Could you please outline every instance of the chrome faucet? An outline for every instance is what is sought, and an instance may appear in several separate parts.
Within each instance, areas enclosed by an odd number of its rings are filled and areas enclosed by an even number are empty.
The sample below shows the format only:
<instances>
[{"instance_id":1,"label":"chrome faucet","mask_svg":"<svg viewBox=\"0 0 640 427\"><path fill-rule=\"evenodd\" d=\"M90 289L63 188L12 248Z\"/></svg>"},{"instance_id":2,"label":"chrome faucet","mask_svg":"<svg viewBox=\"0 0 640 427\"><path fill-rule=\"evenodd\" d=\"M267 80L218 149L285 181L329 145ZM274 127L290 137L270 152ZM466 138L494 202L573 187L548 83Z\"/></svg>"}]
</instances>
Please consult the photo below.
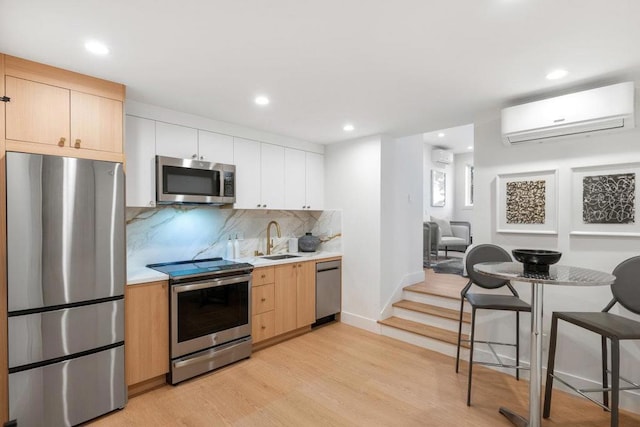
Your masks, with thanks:
<instances>
[{"instance_id":1,"label":"chrome faucet","mask_svg":"<svg viewBox=\"0 0 640 427\"><path fill-rule=\"evenodd\" d=\"M271 250L274 246L270 235L270 229L272 224L276 226L277 236L279 239L281 236L281 232L280 227L277 221L270 221L267 226L267 231L266 229L267 237L266 253L267 255L271 254Z\"/></svg>"}]
</instances>

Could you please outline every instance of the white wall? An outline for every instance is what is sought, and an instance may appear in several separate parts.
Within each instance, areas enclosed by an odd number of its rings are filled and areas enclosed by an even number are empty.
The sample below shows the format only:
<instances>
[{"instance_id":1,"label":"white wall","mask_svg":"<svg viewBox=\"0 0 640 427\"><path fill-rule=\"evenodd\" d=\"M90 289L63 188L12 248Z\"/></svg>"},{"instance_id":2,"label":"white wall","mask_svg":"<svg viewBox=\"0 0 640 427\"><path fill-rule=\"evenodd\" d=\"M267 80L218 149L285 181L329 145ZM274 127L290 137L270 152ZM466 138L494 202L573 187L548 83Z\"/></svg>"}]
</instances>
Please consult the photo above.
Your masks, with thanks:
<instances>
[{"instance_id":1,"label":"white wall","mask_svg":"<svg viewBox=\"0 0 640 427\"><path fill-rule=\"evenodd\" d=\"M500 122L497 111L494 118L475 125L475 155L476 187L474 214L474 243L495 243L509 250L519 247L560 250L563 254L560 263L611 272L616 265L627 258L640 254L640 239L636 237L610 237L568 236L571 229L571 168L575 167L633 162L640 161L640 129L604 135L593 134L568 140L524 144L508 147L502 144L500 136ZM496 232L496 209L495 178L496 174L533 171L558 168L559 189L558 200L558 235L506 234ZM598 382L600 377L600 342L598 337L573 327L561 324L556 369L585 383ZM599 311L613 298L609 287L578 287L546 286L544 299L545 311L544 334L549 332L550 312L555 311ZM640 379L640 344L622 343L622 376L634 379ZM487 323L479 320L478 338L491 336L500 340L512 340L512 333L506 325L511 318L506 315L493 316L493 320L504 319L496 331ZM640 395L626 392L621 397L622 406L640 413ZM516 286L524 300L530 301L530 286L519 282ZM640 320L617 305L611 312L618 313ZM522 337L529 337L527 320L522 326ZM523 348L523 353L528 360L528 348ZM546 335L544 345L545 352L548 344ZM546 352L542 358L546 363Z\"/></svg>"},{"instance_id":2,"label":"white wall","mask_svg":"<svg viewBox=\"0 0 640 427\"><path fill-rule=\"evenodd\" d=\"M378 135L353 141L337 143L327 146L325 152L325 209L343 209L343 278L342 321L375 332L380 331L377 324L380 301L380 280L381 238L380 234L381 198L381 139Z\"/></svg>"},{"instance_id":3,"label":"white wall","mask_svg":"<svg viewBox=\"0 0 640 427\"><path fill-rule=\"evenodd\" d=\"M424 280L422 265L422 205L421 201L422 153L422 140L397 140L384 136L374 136L330 145L325 149L325 207L329 209L342 208L343 290L343 306L341 321L379 333L377 321L383 316L384 308L397 299L403 286Z\"/></svg>"},{"instance_id":4,"label":"white wall","mask_svg":"<svg viewBox=\"0 0 640 427\"><path fill-rule=\"evenodd\" d=\"M466 207L465 205L466 169L467 165L474 165L474 155L472 151L471 153L462 153L454 155L454 174L455 178L453 195L454 193L454 207L452 219L460 221L467 221L471 223L471 230L474 231L473 220L473 207Z\"/></svg>"},{"instance_id":5,"label":"white wall","mask_svg":"<svg viewBox=\"0 0 640 427\"><path fill-rule=\"evenodd\" d=\"M382 142L381 205L381 272L380 300L382 304L380 318L388 317L391 313L392 303L401 299L402 288L408 285L423 281L424 275L422 253L422 182L423 170L422 157L423 145L421 136L397 139L383 138Z\"/></svg>"},{"instance_id":6,"label":"white wall","mask_svg":"<svg viewBox=\"0 0 640 427\"><path fill-rule=\"evenodd\" d=\"M423 195L424 213L423 217L424 221L428 221L431 216L447 219L453 219L454 209L454 197L455 179L453 163L447 165L432 161L431 152L434 148L431 144L423 143ZM445 206L441 207L435 207L431 206L431 170L437 170L444 171L446 175L446 183Z\"/></svg>"}]
</instances>

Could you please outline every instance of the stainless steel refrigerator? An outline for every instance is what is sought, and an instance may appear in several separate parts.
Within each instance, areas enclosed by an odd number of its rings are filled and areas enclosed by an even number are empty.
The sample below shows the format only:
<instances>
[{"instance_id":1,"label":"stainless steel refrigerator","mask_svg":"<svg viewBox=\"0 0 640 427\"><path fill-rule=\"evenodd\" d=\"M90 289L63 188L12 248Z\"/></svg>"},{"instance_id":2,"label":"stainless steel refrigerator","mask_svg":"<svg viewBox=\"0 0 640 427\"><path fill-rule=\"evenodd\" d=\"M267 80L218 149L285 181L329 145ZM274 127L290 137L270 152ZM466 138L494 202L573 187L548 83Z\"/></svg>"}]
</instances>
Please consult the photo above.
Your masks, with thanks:
<instances>
[{"instance_id":1,"label":"stainless steel refrigerator","mask_svg":"<svg viewBox=\"0 0 640 427\"><path fill-rule=\"evenodd\" d=\"M78 424L124 406L126 402L126 388L124 372L124 286L126 278L125 253L124 176L121 163L9 152L6 156L7 206L8 324L9 396L10 420L16 420L18 426L62 426Z\"/></svg>"}]
</instances>

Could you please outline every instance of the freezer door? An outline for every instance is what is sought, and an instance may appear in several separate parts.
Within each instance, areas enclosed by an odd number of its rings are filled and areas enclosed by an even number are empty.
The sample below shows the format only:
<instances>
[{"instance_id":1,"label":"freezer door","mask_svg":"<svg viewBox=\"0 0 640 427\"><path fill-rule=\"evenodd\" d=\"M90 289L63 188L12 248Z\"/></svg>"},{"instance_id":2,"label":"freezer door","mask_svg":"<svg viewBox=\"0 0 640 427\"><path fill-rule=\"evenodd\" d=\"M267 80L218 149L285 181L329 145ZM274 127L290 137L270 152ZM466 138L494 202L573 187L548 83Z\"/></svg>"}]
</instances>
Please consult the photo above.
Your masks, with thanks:
<instances>
[{"instance_id":1,"label":"freezer door","mask_svg":"<svg viewBox=\"0 0 640 427\"><path fill-rule=\"evenodd\" d=\"M9 312L14 311L74 303L123 294L126 273L125 268L124 179L122 164L82 159L10 152L6 154L7 185L7 239Z\"/></svg>"},{"instance_id":2,"label":"freezer door","mask_svg":"<svg viewBox=\"0 0 640 427\"><path fill-rule=\"evenodd\" d=\"M9 403L10 419L16 419L19 427L44 426L69 426L76 425L116 409L124 407L126 403L126 387L124 377L124 345L111 349L58 363L15 373L9 374Z\"/></svg>"},{"instance_id":3,"label":"freezer door","mask_svg":"<svg viewBox=\"0 0 640 427\"><path fill-rule=\"evenodd\" d=\"M79 307L8 317L8 332L9 368L14 368L34 363L48 361L124 341L124 299Z\"/></svg>"}]
</instances>

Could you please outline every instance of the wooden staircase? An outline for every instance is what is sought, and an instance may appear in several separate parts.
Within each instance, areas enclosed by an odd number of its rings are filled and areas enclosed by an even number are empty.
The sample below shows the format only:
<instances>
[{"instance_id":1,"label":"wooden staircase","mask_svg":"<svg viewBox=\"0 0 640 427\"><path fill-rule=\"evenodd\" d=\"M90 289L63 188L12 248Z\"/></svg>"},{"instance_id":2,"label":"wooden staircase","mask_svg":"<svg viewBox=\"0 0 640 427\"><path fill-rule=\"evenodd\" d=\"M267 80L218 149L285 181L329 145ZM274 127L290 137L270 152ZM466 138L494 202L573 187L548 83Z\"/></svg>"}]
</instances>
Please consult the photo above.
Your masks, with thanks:
<instances>
[{"instance_id":1,"label":"wooden staircase","mask_svg":"<svg viewBox=\"0 0 640 427\"><path fill-rule=\"evenodd\" d=\"M459 316L460 298L460 291L467 284L467 279L457 275L437 274L426 268L425 273L425 282L408 286L403 289L403 299L393 304L393 316L377 322L381 325L381 334L455 357L456 352ZM465 306L465 312L463 316L463 339L468 338L471 317ZM469 348L464 342L462 347ZM467 357L466 350L463 357Z\"/></svg>"}]
</instances>

